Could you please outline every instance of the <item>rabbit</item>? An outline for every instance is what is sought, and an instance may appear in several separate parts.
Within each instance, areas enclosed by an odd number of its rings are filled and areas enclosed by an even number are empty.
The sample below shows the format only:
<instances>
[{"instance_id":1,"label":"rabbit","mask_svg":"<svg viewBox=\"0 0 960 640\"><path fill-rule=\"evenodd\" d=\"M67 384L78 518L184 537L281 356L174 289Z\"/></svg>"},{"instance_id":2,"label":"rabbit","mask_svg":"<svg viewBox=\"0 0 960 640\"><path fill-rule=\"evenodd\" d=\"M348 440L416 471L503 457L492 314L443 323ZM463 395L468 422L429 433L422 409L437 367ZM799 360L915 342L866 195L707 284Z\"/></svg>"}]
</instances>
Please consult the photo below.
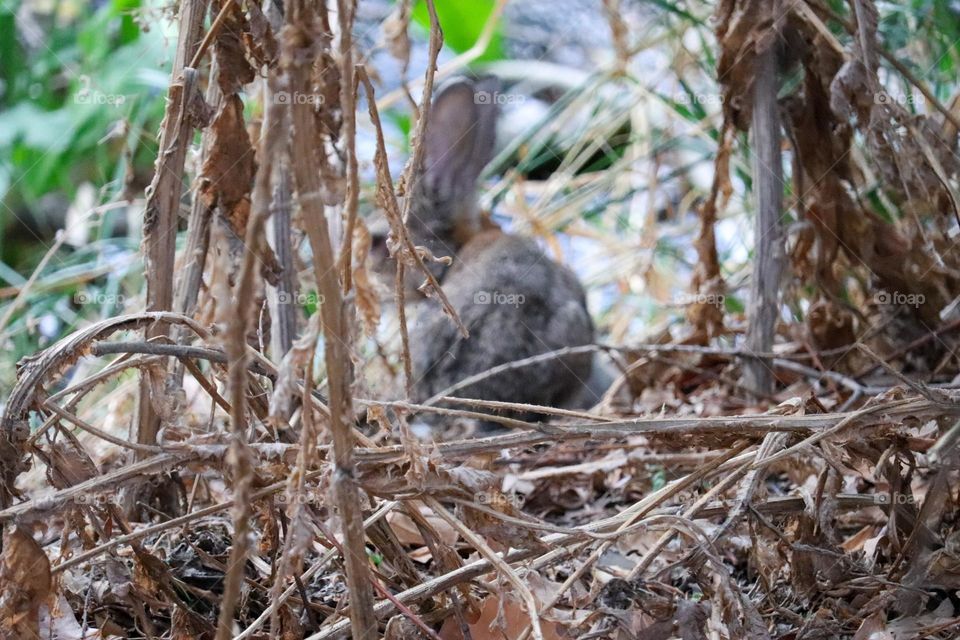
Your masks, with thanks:
<instances>
[{"instance_id":1,"label":"rabbit","mask_svg":"<svg viewBox=\"0 0 960 640\"><path fill-rule=\"evenodd\" d=\"M572 271L548 258L533 240L504 232L480 215L477 200L477 182L482 169L492 159L497 117L496 80L456 78L443 86L434 98L428 117L423 168L415 178L407 227L414 244L427 247L436 256L451 256L452 264L433 263L430 267L470 335L465 339L451 320L434 308L424 309L411 330L410 343L414 380L414 402L422 402L463 379L502 364L562 348L591 344L594 340L594 326L587 308L584 289ZM583 396L592 372L592 353L583 353L552 359L501 373L456 391L452 396L548 406L569 406L575 397ZM510 412L511 417L530 419L540 417L535 412ZM424 274L416 272L414 278L421 282ZM590 405L600 398L590 397Z\"/></svg>"}]
</instances>

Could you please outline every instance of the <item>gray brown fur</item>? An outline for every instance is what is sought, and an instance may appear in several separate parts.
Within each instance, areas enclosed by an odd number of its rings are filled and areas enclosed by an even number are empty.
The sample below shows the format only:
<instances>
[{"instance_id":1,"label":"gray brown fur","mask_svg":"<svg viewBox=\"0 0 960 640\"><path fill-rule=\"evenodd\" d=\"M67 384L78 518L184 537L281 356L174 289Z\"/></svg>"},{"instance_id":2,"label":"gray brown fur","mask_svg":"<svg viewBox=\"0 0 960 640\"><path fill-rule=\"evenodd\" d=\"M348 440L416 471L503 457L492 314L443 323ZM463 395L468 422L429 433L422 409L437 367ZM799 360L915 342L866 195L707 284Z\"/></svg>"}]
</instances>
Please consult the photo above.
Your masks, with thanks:
<instances>
[{"instance_id":1,"label":"gray brown fur","mask_svg":"<svg viewBox=\"0 0 960 640\"><path fill-rule=\"evenodd\" d=\"M481 90L491 99L497 87L490 79L477 82L459 79L447 84L438 94L429 114L424 167L413 193L411 216L407 223L415 244L426 246L436 255L451 255L455 260L450 268L436 268L444 290L471 335L465 340L451 321L433 307L421 309L421 316L411 333L415 401L424 400L466 378L496 366L557 349L592 343L595 331L586 307L584 290L573 272L548 258L533 240L495 230L482 230L476 203L477 178L492 156L497 112L495 100L474 98ZM456 392L457 396L509 402L553 406L568 405L591 375L591 355L585 354L545 362L498 374Z\"/></svg>"}]
</instances>

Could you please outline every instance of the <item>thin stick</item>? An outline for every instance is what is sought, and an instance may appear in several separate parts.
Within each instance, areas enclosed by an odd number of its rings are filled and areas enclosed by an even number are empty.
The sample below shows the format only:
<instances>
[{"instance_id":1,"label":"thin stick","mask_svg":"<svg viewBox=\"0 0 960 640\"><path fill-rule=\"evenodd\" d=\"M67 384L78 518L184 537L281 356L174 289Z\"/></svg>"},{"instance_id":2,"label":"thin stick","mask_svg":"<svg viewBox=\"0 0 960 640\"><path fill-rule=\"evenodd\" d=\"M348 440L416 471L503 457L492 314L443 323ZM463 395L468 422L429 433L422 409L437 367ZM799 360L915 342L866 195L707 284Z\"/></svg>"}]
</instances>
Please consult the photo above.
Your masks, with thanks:
<instances>
[{"instance_id":1,"label":"thin stick","mask_svg":"<svg viewBox=\"0 0 960 640\"><path fill-rule=\"evenodd\" d=\"M205 0L185 0L180 4L179 36L160 140L155 172L146 193L143 220L143 255L146 280L146 310L151 311L168 311L173 305L177 226L186 156L192 139L193 121L189 114L190 99L197 90L198 74L192 60L195 53L206 7ZM162 398L164 382L151 372L143 372L140 381L140 391L135 439L142 444L154 444L160 425L160 418L152 398ZM146 340L169 335L170 326L159 322L145 329Z\"/></svg>"},{"instance_id":2,"label":"thin stick","mask_svg":"<svg viewBox=\"0 0 960 640\"><path fill-rule=\"evenodd\" d=\"M2 338L4 330L15 312L21 307L26 299L28 294L38 278L49 262L63 244L67 237L67 232L60 230L56 233L54 242L47 250L27 281L20 289L16 297L9 305L0 321L0 338Z\"/></svg>"},{"instance_id":3,"label":"thin stick","mask_svg":"<svg viewBox=\"0 0 960 640\"><path fill-rule=\"evenodd\" d=\"M224 339L224 350L227 357L227 388L230 407L230 454L228 458L233 476L233 490L237 501L233 515L233 542L227 567L216 633L217 640L229 640L232 636L233 618L243 583L250 543L250 524L252 484L254 475L253 455L248 444L247 406L248 356L247 334L253 323L258 278L259 256L265 251L265 227L269 213L273 160L278 154L284 139L277 128L268 128L263 133L261 144L262 157L257 172L251 198L251 210L245 237L246 250L243 256L234 299L235 311L230 320ZM283 106L275 102L267 106L272 112L270 120L277 123L282 116Z\"/></svg>"},{"instance_id":4,"label":"thin stick","mask_svg":"<svg viewBox=\"0 0 960 640\"><path fill-rule=\"evenodd\" d=\"M377 171L377 185L382 204L390 220L392 229L401 233L401 243L405 245L409 254L418 257L412 243L406 233L395 194L387 156L381 121L374 95L374 89L364 67L360 65L357 69L358 81L363 84L367 99L369 114L375 129L377 144L374 163ZM400 329L406 398L412 398L413 378L405 304L405 263L399 258L396 262L396 272L394 284L397 301L397 310ZM428 278L432 275L421 260L419 265Z\"/></svg>"},{"instance_id":5,"label":"thin stick","mask_svg":"<svg viewBox=\"0 0 960 640\"><path fill-rule=\"evenodd\" d=\"M433 0L426 0L430 21L429 62L426 68L424 85L420 103L422 107L413 138L411 157L406 166L403 175L403 181L408 193L412 193L415 188L414 180L419 178L425 152L425 133L428 125L429 107L431 103L436 69L436 62L443 40L442 32L436 12ZM426 275L428 284L428 294L437 296L446 314L457 327L463 339L469 337L469 333L430 270L426 268L408 235L401 227L403 223L390 216L391 228L398 237L406 243L406 250ZM408 221L414 197L407 197L404 201L401 220ZM390 189L391 199L394 199L392 189ZM386 212L391 213L389 206Z\"/></svg>"},{"instance_id":6,"label":"thin stick","mask_svg":"<svg viewBox=\"0 0 960 640\"><path fill-rule=\"evenodd\" d=\"M464 68L477 59L486 51L495 33L500 18L508 0L496 0L494 7L474 45L467 50L442 65L436 72L436 79L442 79L451 75L457 71ZM404 85L382 97L376 105L382 109L386 109L398 101L407 98L409 94L410 86ZM431 58L434 62L435 67L435 58Z\"/></svg>"},{"instance_id":7,"label":"thin stick","mask_svg":"<svg viewBox=\"0 0 960 640\"><path fill-rule=\"evenodd\" d=\"M132 450L140 453L155 454L159 453L163 451L161 447L130 442L112 435L100 429L93 426L76 416L63 409L54 402L47 401L43 403L43 407L52 412L83 430L101 439L123 448Z\"/></svg>"},{"instance_id":8,"label":"thin stick","mask_svg":"<svg viewBox=\"0 0 960 640\"><path fill-rule=\"evenodd\" d=\"M347 191L345 207L346 223L340 257L340 269L344 292L348 293L352 287L352 275L351 270L353 237L358 210L360 188L356 150L356 112L357 88L354 77L352 34L357 0L337 0L337 10L339 26L340 90L340 104L344 127L347 180Z\"/></svg>"},{"instance_id":9,"label":"thin stick","mask_svg":"<svg viewBox=\"0 0 960 640\"><path fill-rule=\"evenodd\" d=\"M208 49L219 32L230 10L233 8L234 0L226 0L214 20L209 30L200 44L192 58L188 66L194 69L196 69Z\"/></svg>"},{"instance_id":10,"label":"thin stick","mask_svg":"<svg viewBox=\"0 0 960 640\"><path fill-rule=\"evenodd\" d=\"M779 316L779 290L784 257L782 234L782 207L783 187L781 149L781 128L777 100L779 83L777 65L777 38L772 36L766 39L765 47L757 53L752 128L754 155L754 185L757 201L757 211L754 225L755 251L751 282L751 294L748 312L748 328L745 343L748 349L759 352L772 350L777 320ZM775 380L767 359L757 357L745 362L744 375L746 386L763 394L773 393Z\"/></svg>"}]
</instances>

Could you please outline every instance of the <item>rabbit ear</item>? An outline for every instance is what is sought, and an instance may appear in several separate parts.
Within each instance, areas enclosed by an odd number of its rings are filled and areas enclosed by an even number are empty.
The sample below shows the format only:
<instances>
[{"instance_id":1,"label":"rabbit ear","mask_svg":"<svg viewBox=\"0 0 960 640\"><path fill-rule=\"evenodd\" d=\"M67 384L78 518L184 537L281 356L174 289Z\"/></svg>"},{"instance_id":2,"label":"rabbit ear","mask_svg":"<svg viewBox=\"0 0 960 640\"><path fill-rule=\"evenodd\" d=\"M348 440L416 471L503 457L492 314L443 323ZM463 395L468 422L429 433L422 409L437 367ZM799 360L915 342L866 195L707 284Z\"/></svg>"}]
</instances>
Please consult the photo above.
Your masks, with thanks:
<instances>
[{"instance_id":1,"label":"rabbit ear","mask_svg":"<svg viewBox=\"0 0 960 640\"><path fill-rule=\"evenodd\" d=\"M498 84L496 78L489 77L474 82L465 78L457 78L445 84L434 98L430 111L424 143L425 147L423 178L430 191L441 201L454 201L469 198L474 194L478 177L485 165L492 159L495 139L497 114L496 95Z\"/></svg>"}]
</instances>

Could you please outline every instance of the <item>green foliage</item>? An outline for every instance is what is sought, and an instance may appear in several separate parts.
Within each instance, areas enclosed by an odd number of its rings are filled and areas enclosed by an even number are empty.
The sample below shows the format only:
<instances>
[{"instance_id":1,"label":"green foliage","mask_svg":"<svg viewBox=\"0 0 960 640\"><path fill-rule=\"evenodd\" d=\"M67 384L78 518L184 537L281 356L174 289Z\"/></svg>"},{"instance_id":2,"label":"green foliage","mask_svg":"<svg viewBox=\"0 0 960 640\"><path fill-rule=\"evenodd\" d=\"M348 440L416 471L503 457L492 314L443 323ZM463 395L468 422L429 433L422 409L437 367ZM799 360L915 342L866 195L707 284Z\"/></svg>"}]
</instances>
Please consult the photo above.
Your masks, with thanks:
<instances>
[{"instance_id":1,"label":"green foliage","mask_svg":"<svg viewBox=\"0 0 960 640\"><path fill-rule=\"evenodd\" d=\"M486 23L493 11L495 4L494 0L471 0L467 2L460 0L436 0L435 4L437 16L444 35L444 43L459 54L466 51L476 43ZM502 40L498 25L488 46L477 62L490 62L503 58ZM413 7L412 15L414 22L427 29L430 24L428 9L425 0L419 0Z\"/></svg>"},{"instance_id":2,"label":"green foliage","mask_svg":"<svg viewBox=\"0 0 960 640\"><path fill-rule=\"evenodd\" d=\"M940 100L948 100L956 86L957 70L960 63L960 49L956 46L960 38L960 6L949 0L911 0L906 2L878 2L878 9L882 18L879 26L880 36L883 46L916 75L929 85Z\"/></svg>"},{"instance_id":3,"label":"green foliage","mask_svg":"<svg viewBox=\"0 0 960 640\"><path fill-rule=\"evenodd\" d=\"M164 33L167 23L152 16L149 30L143 30L136 20L146 10L139 0L107 0L101 3L70 0L50 4L27 0L0 2L0 290L22 286L52 242L52 230L62 226L65 210L85 182L96 187L94 205L120 199L128 177L140 188L151 173L156 151L156 135L163 113L168 74L161 66L169 61L176 39ZM90 317L105 317L125 311L124 302L140 294L142 269L136 239L106 239L111 223L95 217L89 220L90 241L81 247L64 247L55 253L0 336L9 356L0 367L0 387L13 380L12 364L74 329ZM0 301L0 317L4 317L17 291L6 290Z\"/></svg>"},{"instance_id":4,"label":"green foliage","mask_svg":"<svg viewBox=\"0 0 960 640\"><path fill-rule=\"evenodd\" d=\"M89 180L101 186L116 178L127 146L133 150L134 165L147 169L152 164L153 149L142 148L136 138L115 133L155 131L162 115L166 75L148 67L163 59L168 45L158 28L144 33L132 17L140 8L140 0L111 0L89 15L80 14L75 21L64 21L60 15L33 15L46 28L29 38L17 32L13 17L18 7L6 4L0 10L0 77L4 81L0 104L0 200L6 205L0 215L0 228L7 227L11 210L30 216L43 196L56 191L71 199L78 184ZM112 191L118 192L121 186L118 182Z\"/></svg>"},{"instance_id":5,"label":"green foliage","mask_svg":"<svg viewBox=\"0 0 960 640\"><path fill-rule=\"evenodd\" d=\"M729 314L742 314L746 312L746 306L742 300L738 297L729 294L724 296L723 301L725 311Z\"/></svg>"}]
</instances>

